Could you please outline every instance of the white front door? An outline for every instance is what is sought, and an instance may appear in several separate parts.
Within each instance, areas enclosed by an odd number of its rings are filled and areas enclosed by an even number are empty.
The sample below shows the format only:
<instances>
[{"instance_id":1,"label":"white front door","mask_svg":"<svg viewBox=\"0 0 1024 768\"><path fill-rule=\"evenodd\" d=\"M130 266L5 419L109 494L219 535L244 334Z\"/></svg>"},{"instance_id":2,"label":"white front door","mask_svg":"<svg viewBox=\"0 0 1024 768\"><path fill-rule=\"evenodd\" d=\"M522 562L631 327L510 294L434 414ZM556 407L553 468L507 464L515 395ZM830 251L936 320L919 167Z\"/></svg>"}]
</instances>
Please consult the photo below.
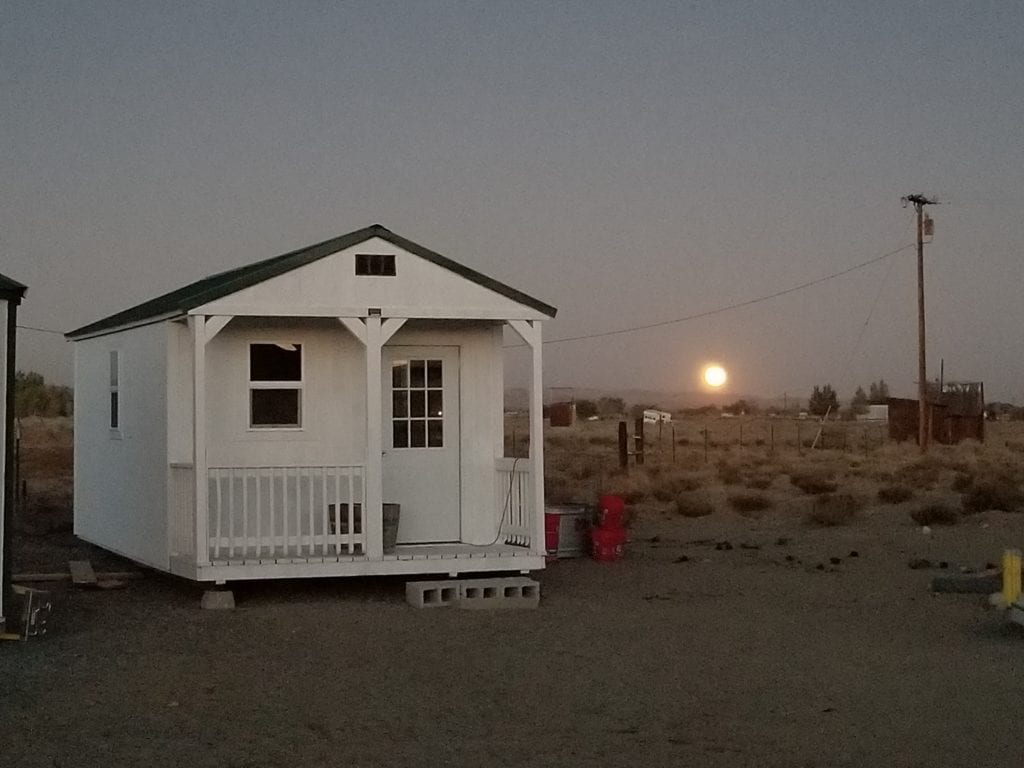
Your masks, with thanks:
<instances>
[{"instance_id":1,"label":"white front door","mask_svg":"<svg viewBox=\"0 0 1024 768\"><path fill-rule=\"evenodd\" d=\"M386 346L383 350L383 502L401 504L398 543L455 542L460 538L459 349L452 346Z\"/></svg>"}]
</instances>

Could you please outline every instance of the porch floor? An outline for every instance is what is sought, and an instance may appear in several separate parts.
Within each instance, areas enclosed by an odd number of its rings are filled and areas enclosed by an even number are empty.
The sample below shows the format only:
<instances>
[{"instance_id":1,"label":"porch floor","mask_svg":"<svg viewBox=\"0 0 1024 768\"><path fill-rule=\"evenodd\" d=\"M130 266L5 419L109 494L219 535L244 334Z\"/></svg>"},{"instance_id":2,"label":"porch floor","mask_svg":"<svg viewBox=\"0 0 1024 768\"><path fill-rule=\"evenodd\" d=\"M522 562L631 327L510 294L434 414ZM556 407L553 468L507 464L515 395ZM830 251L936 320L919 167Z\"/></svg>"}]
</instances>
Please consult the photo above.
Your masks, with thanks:
<instances>
[{"instance_id":1,"label":"porch floor","mask_svg":"<svg viewBox=\"0 0 1024 768\"><path fill-rule=\"evenodd\" d=\"M479 559L486 558L533 558L539 556L526 547L497 544L493 545L474 545L462 543L398 545L393 553L384 553L382 558L372 560L376 562ZM269 552L264 548L258 555L253 547L244 552L238 547L233 554L223 550L217 554L211 553L211 566L219 566L321 563L359 563L372 561L368 556L356 553L350 554L344 551L339 555L328 553L297 554L294 547L282 547Z\"/></svg>"}]
</instances>

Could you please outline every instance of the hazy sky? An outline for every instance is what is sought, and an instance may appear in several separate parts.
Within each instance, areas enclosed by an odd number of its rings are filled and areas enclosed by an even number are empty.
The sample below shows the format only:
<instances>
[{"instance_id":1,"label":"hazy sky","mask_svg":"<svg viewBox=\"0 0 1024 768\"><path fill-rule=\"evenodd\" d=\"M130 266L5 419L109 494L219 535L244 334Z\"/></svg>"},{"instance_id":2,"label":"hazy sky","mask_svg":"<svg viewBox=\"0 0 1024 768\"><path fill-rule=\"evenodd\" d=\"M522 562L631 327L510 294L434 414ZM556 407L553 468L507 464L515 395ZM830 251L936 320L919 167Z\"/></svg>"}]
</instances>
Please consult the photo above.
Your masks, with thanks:
<instances>
[{"instance_id":1,"label":"hazy sky","mask_svg":"<svg viewBox=\"0 0 1024 768\"><path fill-rule=\"evenodd\" d=\"M1024 402L1024 199L1024 9L1019 2L539 2L423 2L81 3L5 2L0 23L0 271L30 286L20 322L63 332L209 274L377 223L559 307L548 340L668 320L769 294L838 271L914 242L913 213L899 199L914 192L936 195L936 237L926 248L930 374L944 357L947 379L984 380L988 397ZM916 376L916 254L912 250L816 287L728 313L639 333L546 347L546 384L693 390L701 362L714 358L729 368L733 393L808 395L814 383L832 382L843 396L882 376L897 394L914 395ZM56 380L71 381L71 349L58 335L22 331L19 362Z\"/></svg>"}]
</instances>

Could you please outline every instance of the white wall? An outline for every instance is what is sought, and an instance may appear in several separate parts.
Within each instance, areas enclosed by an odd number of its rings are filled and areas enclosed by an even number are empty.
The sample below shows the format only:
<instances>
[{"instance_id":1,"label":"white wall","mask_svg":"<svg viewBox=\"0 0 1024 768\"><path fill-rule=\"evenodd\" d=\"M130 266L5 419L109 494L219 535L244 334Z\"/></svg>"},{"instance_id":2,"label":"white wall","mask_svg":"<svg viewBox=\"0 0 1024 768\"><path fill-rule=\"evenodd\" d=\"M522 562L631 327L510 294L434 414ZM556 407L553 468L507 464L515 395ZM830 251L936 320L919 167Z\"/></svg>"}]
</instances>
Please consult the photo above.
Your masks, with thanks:
<instances>
[{"instance_id":1,"label":"white wall","mask_svg":"<svg viewBox=\"0 0 1024 768\"><path fill-rule=\"evenodd\" d=\"M241 317L233 319L207 346L207 453L209 466L299 466L363 464L365 459L365 348L334 318L290 318L262 319ZM303 363L302 429L249 429L248 350L251 342L276 342L301 344Z\"/></svg>"},{"instance_id":2,"label":"white wall","mask_svg":"<svg viewBox=\"0 0 1024 768\"><path fill-rule=\"evenodd\" d=\"M167 437L167 324L159 323L74 343L75 361L75 533L81 538L149 565L166 569L168 565L166 504L168 468ZM109 427L109 351L117 349L121 357L120 397L120 429L116 432Z\"/></svg>"},{"instance_id":3,"label":"white wall","mask_svg":"<svg viewBox=\"0 0 1024 768\"><path fill-rule=\"evenodd\" d=\"M365 460L365 355L363 346L336 320L308 318L234 318L207 346L207 392L208 460L210 466L292 466L364 464ZM474 543L488 543L496 533L494 488L495 460L503 454L501 324L411 321L388 342L392 345L443 345L460 347L460 418L462 539ZM248 345L259 341L303 344L302 429L249 429Z\"/></svg>"},{"instance_id":4,"label":"white wall","mask_svg":"<svg viewBox=\"0 0 1024 768\"><path fill-rule=\"evenodd\" d=\"M373 238L365 242L193 310L193 314L219 315L336 316L365 316L368 307L380 307L384 317L410 317L520 319L543 319L545 315L379 238ZM355 276L354 259L356 254L392 254L396 256L396 275L392 277Z\"/></svg>"}]
</instances>

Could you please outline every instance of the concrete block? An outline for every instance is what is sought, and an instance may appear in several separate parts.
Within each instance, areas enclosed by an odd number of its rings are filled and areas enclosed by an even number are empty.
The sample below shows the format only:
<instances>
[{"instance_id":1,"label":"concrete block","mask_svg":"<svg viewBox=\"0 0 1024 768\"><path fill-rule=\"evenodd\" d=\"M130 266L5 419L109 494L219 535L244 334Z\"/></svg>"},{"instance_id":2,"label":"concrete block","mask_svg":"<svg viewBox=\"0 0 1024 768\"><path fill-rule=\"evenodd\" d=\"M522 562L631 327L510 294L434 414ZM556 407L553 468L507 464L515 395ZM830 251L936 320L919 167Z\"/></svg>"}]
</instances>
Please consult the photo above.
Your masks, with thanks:
<instances>
[{"instance_id":1,"label":"concrete block","mask_svg":"<svg viewBox=\"0 0 1024 768\"><path fill-rule=\"evenodd\" d=\"M406 583L406 601L415 608L432 608L453 606L459 602L459 582L454 580L442 580L440 581L411 581Z\"/></svg>"},{"instance_id":2,"label":"concrete block","mask_svg":"<svg viewBox=\"0 0 1024 768\"><path fill-rule=\"evenodd\" d=\"M232 590L208 590L203 593L201 600L201 607L205 610L234 610L235 604Z\"/></svg>"},{"instance_id":3,"label":"concrete block","mask_svg":"<svg viewBox=\"0 0 1024 768\"><path fill-rule=\"evenodd\" d=\"M521 577L472 579L459 582L461 596L458 604L459 608L474 609L523 609L538 608L540 600L540 583L532 579Z\"/></svg>"}]
</instances>

